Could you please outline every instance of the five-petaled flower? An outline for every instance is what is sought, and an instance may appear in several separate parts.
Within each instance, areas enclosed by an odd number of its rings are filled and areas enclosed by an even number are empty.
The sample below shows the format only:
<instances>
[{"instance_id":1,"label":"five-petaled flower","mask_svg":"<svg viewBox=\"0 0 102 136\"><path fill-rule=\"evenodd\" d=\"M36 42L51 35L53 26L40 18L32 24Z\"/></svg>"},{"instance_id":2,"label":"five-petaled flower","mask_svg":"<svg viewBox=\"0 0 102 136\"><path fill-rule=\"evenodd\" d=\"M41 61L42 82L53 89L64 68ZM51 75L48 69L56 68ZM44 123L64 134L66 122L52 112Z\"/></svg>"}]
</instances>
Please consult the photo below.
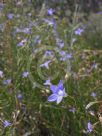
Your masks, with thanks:
<instances>
[{"instance_id":1,"label":"five-petaled flower","mask_svg":"<svg viewBox=\"0 0 102 136\"><path fill-rule=\"evenodd\" d=\"M50 79L49 79L45 81L44 85L51 85Z\"/></svg>"},{"instance_id":2,"label":"five-petaled flower","mask_svg":"<svg viewBox=\"0 0 102 136\"><path fill-rule=\"evenodd\" d=\"M55 10L51 8L47 10L48 15L50 15L50 16L54 14Z\"/></svg>"},{"instance_id":3,"label":"five-petaled flower","mask_svg":"<svg viewBox=\"0 0 102 136\"><path fill-rule=\"evenodd\" d=\"M49 60L44 63L40 65L40 67L44 67L48 69L49 69L49 63L52 61L50 60Z\"/></svg>"},{"instance_id":4,"label":"five-petaled flower","mask_svg":"<svg viewBox=\"0 0 102 136\"><path fill-rule=\"evenodd\" d=\"M23 78L28 77L29 73L30 72L26 71L24 72L23 72L22 76Z\"/></svg>"},{"instance_id":5,"label":"five-petaled flower","mask_svg":"<svg viewBox=\"0 0 102 136\"><path fill-rule=\"evenodd\" d=\"M9 85L10 84L12 80L10 79L6 79L8 80L4 80L3 83L5 85Z\"/></svg>"},{"instance_id":6,"label":"five-petaled flower","mask_svg":"<svg viewBox=\"0 0 102 136\"><path fill-rule=\"evenodd\" d=\"M79 28L75 30L75 34L77 35L81 35L84 30L85 29Z\"/></svg>"},{"instance_id":7,"label":"five-petaled flower","mask_svg":"<svg viewBox=\"0 0 102 136\"><path fill-rule=\"evenodd\" d=\"M63 81L61 79L57 86L55 85L53 85L51 84L50 88L52 92L52 94L48 97L48 101L51 102L56 101L57 105L58 104L62 101L63 97L66 97L67 96L67 92L66 94L65 89L63 85Z\"/></svg>"},{"instance_id":8,"label":"five-petaled flower","mask_svg":"<svg viewBox=\"0 0 102 136\"><path fill-rule=\"evenodd\" d=\"M3 124L5 128L12 125L11 124L9 121L5 120L3 123Z\"/></svg>"},{"instance_id":9,"label":"five-petaled flower","mask_svg":"<svg viewBox=\"0 0 102 136\"><path fill-rule=\"evenodd\" d=\"M91 96L95 98L97 95L94 91L93 93L92 91Z\"/></svg>"},{"instance_id":10,"label":"five-petaled flower","mask_svg":"<svg viewBox=\"0 0 102 136\"><path fill-rule=\"evenodd\" d=\"M93 131L93 126L90 121L89 123L88 121L87 128L87 132L90 133Z\"/></svg>"},{"instance_id":11,"label":"five-petaled flower","mask_svg":"<svg viewBox=\"0 0 102 136\"><path fill-rule=\"evenodd\" d=\"M10 13L7 15L8 19L11 19L9 20L13 19L14 15L13 13Z\"/></svg>"}]
</instances>

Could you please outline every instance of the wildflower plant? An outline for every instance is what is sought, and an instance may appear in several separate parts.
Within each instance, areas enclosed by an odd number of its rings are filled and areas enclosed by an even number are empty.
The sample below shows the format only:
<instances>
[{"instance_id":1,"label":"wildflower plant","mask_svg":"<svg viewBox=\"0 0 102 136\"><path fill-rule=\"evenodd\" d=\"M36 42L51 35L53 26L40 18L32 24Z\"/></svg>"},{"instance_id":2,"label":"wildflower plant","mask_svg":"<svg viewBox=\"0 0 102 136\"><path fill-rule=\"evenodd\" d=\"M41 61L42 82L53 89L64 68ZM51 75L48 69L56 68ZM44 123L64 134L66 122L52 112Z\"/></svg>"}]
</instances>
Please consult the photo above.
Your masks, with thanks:
<instances>
[{"instance_id":1,"label":"wildflower plant","mask_svg":"<svg viewBox=\"0 0 102 136\"><path fill-rule=\"evenodd\" d=\"M9 135L17 136L23 135L48 136L73 136L92 135L99 136L102 132L102 119L101 115L102 111L102 84L101 86L102 78L102 65L101 36L101 20L101 14L96 14L94 13L87 16L86 12L84 13L79 1L79 5L74 5L73 1L68 3L66 0L50 1L33 0L17 1L13 2L9 0L3 4L0 1L0 73L0 135L11 136ZM81 12L85 17L80 16Z\"/></svg>"},{"instance_id":2,"label":"wildflower plant","mask_svg":"<svg viewBox=\"0 0 102 136\"><path fill-rule=\"evenodd\" d=\"M65 89L63 85L63 81L60 80L60 81L57 86L55 85L53 85L51 84L50 88L52 92L52 94L48 97L48 101L51 102L56 101L57 105L58 104L62 101L63 97L66 97L67 96L67 92L66 94Z\"/></svg>"}]
</instances>

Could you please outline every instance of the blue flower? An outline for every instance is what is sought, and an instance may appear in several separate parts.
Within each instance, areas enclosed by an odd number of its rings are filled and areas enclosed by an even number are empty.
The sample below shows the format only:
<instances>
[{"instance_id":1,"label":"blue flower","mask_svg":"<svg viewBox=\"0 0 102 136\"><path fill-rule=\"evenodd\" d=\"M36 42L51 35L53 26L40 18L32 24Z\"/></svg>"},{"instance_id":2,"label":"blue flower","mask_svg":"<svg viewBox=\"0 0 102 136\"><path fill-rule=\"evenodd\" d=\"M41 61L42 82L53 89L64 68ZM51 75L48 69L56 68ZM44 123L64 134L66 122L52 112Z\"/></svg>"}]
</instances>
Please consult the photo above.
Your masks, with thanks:
<instances>
[{"instance_id":1,"label":"blue flower","mask_svg":"<svg viewBox=\"0 0 102 136\"><path fill-rule=\"evenodd\" d=\"M27 39L23 39L22 41L17 44L17 46L20 46L18 47L23 46L24 46L27 41Z\"/></svg>"},{"instance_id":2,"label":"blue flower","mask_svg":"<svg viewBox=\"0 0 102 136\"><path fill-rule=\"evenodd\" d=\"M3 123L4 127L12 126L11 125L11 123L9 121L5 120Z\"/></svg>"},{"instance_id":3,"label":"blue flower","mask_svg":"<svg viewBox=\"0 0 102 136\"><path fill-rule=\"evenodd\" d=\"M56 38L56 42L59 48L63 48L64 46L64 41L58 38Z\"/></svg>"},{"instance_id":4,"label":"blue flower","mask_svg":"<svg viewBox=\"0 0 102 136\"><path fill-rule=\"evenodd\" d=\"M48 15L51 15L49 16L53 15L54 11L55 13L55 10L51 8L47 10Z\"/></svg>"},{"instance_id":5,"label":"blue flower","mask_svg":"<svg viewBox=\"0 0 102 136\"><path fill-rule=\"evenodd\" d=\"M71 53L67 53L64 51L60 51L59 53L61 56L60 60L63 61L65 61L72 58L72 54Z\"/></svg>"},{"instance_id":6,"label":"blue flower","mask_svg":"<svg viewBox=\"0 0 102 136\"><path fill-rule=\"evenodd\" d=\"M69 112L75 113L76 109L76 108L73 107L69 109Z\"/></svg>"},{"instance_id":7,"label":"blue flower","mask_svg":"<svg viewBox=\"0 0 102 136\"><path fill-rule=\"evenodd\" d=\"M10 13L7 15L8 19L11 19L9 20L13 19L14 15L13 13Z\"/></svg>"},{"instance_id":8,"label":"blue flower","mask_svg":"<svg viewBox=\"0 0 102 136\"><path fill-rule=\"evenodd\" d=\"M92 65L92 69L97 69L98 68L98 64L94 62Z\"/></svg>"},{"instance_id":9,"label":"blue flower","mask_svg":"<svg viewBox=\"0 0 102 136\"><path fill-rule=\"evenodd\" d=\"M27 71L23 72L22 76L24 77L22 78L28 77L29 73L30 72Z\"/></svg>"},{"instance_id":10,"label":"blue flower","mask_svg":"<svg viewBox=\"0 0 102 136\"><path fill-rule=\"evenodd\" d=\"M17 94L17 96L18 100L22 100L23 99L23 95L21 93Z\"/></svg>"},{"instance_id":11,"label":"blue flower","mask_svg":"<svg viewBox=\"0 0 102 136\"><path fill-rule=\"evenodd\" d=\"M46 85L51 85L50 79L46 80L47 81L43 84Z\"/></svg>"},{"instance_id":12,"label":"blue flower","mask_svg":"<svg viewBox=\"0 0 102 136\"><path fill-rule=\"evenodd\" d=\"M31 29L27 27L28 28L19 29L21 28L16 28L16 33L21 33L30 34L31 33Z\"/></svg>"},{"instance_id":13,"label":"blue flower","mask_svg":"<svg viewBox=\"0 0 102 136\"><path fill-rule=\"evenodd\" d=\"M77 40L76 38L73 38L72 41L73 45Z\"/></svg>"},{"instance_id":14,"label":"blue flower","mask_svg":"<svg viewBox=\"0 0 102 136\"><path fill-rule=\"evenodd\" d=\"M51 20L47 19L43 19L45 22L46 23L50 26L53 26L56 30L56 24L54 19L49 19Z\"/></svg>"},{"instance_id":15,"label":"blue flower","mask_svg":"<svg viewBox=\"0 0 102 136\"><path fill-rule=\"evenodd\" d=\"M81 34L84 30L85 29L77 28L79 29L75 30L75 34L77 35L81 35Z\"/></svg>"},{"instance_id":16,"label":"blue flower","mask_svg":"<svg viewBox=\"0 0 102 136\"><path fill-rule=\"evenodd\" d=\"M22 32L26 34L30 34L30 28L26 28L22 29Z\"/></svg>"},{"instance_id":17,"label":"blue flower","mask_svg":"<svg viewBox=\"0 0 102 136\"><path fill-rule=\"evenodd\" d=\"M48 97L48 101L51 102L56 101L57 105L58 104L62 101L63 97L66 97L67 96L67 92L66 94L65 89L63 85L63 81L61 79L57 86L55 85L51 85L50 88L53 94L52 94Z\"/></svg>"},{"instance_id":18,"label":"blue flower","mask_svg":"<svg viewBox=\"0 0 102 136\"><path fill-rule=\"evenodd\" d=\"M95 98L97 95L94 91L93 93L92 91L91 96Z\"/></svg>"},{"instance_id":19,"label":"blue flower","mask_svg":"<svg viewBox=\"0 0 102 136\"><path fill-rule=\"evenodd\" d=\"M49 69L49 63L52 61L50 60L48 61L47 61L44 63L40 65L40 67L44 67L48 69Z\"/></svg>"},{"instance_id":20,"label":"blue flower","mask_svg":"<svg viewBox=\"0 0 102 136\"><path fill-rule=\"evenodd\" d=\"M7 85L11 83L11 79L6 79L8 80L4 80L3 83L5 85Z\"/></svg>"},{"instance_id":21,"label":"blue flower","mask_svg":"<svg viewBox=\"0 0 102 136\"><path fill-rule=\"evenodd\" d=\"M89 122L88 121L87 128L87 132L90 133L93 131L93 125Z\"/></svg>"},{"instance_id":22,"label":"blue flower","mask_svg":"<svg viewBox=\"0 0 102 136\"><path fill-rule=\"evenodd\" d=\"M41 44L41 40L39 35L37 35L34 40L35 42L35 44Z\"/></svg>"},{"instance_id":23,"label":"blue flower","mask_svg":"<svg viewBox=\"0 0 102 136\"><path fill-rule=\"evenodd\" d=\"M46 52L45 50L45 55L44 53L45 57L50 57L48 56L52 57L54 56L54 55L53 51L51 51L47 50Z\"/></svg>"}]
</instances>

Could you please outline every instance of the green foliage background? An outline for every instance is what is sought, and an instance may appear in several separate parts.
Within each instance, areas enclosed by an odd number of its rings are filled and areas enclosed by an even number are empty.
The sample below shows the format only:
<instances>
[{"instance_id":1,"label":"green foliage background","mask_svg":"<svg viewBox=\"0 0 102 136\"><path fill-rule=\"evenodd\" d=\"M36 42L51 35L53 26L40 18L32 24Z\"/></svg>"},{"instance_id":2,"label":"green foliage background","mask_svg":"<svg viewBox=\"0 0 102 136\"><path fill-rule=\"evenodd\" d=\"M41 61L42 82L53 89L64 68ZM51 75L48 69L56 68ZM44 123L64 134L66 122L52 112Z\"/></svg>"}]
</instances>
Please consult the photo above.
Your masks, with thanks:
<instances>
[{"instance_id":1,"label":"green foliage background","mask_svg":"<svg viewBox=\"0 0 102 136\"><path fill-rule=\"evenodd\" d=\"M91 106L87 111L85 108L87 104L93 101L102 101L102 60L102 45L102 14L98 14L93 11L82 11L81 3L68 1L53 2L43 1L36 1L32 0L31 3L26 0L24 1L17 1L22 4L15 5L17 4L9 0L4 3L5 7L1 13L0 24L4 23L4 27L3 31L0 31L0 70L3 70L4 74L4 77L0 79L0 121L0 135L3 136L85 136L83 135L102 136L102 126L98 116L102 112L100 109L101 103L96 104ZM67 67L72 67L66 74L64 67L66 63L55 62L51 68L50 66L50 71L42 71L50 75L54 75L58 69L60 73L56 79L52 81L56 85L60 79L65 79L64 85L67 93L68 93L68 97L63 100L58 106L56 103L51 103L47 102L47 98L50 94L49 88L44 86L43 84L45 81L38 76L37 70L38 60L42 58L43 52L39 52L33 57L32 55L32 63L30 64L29 62L32 52L36 50L45 46L52 46L55 50L56 46L56 40L53 34L53 27L46 24L43 20L43 18L50 18L47 14L47 9L50 7L55 8L56 11L53 17L57 25L57 31L60 37L65 43L64 50L72 53L73 57ZM23 71L28 70L29 64L30 65L30 72L33 76L33 80L40 83L43 87L34 87L30 78L22 78ZM17 33L17 35L14 34L16 28L20 26L21 27L27 27L31 22L33 25L31 34ZM75 35L74 32L77 28L84 26L86 27L85 31L83 32L81 36ZM93 132L89 134L86 133L87 128L87 124L89 121L93 124L94 128ZM27 39L26 45L23 47L17 47L17 43L25 38ZM3 123L4 120L8 120L13 124L5 129ZM3 81L8 78L12 78L12 82L8 85L4 85ZM11 12L15 14L13 19L9 20L6 15ZM34 40L39 34L41 42L40 44L36 44ZM22 92L23 98L21 101L17 99L17 94ZM73 113L68 110L74 107L77 110ZM90 95L94 91L97 95L95 98ZM77 39L73 45L72 43L73 37ZM95 69L92 67L94 63L98 65ZM97 10L101 11L101 5L99 5ZM28 12L29 13L33 14L29 17L27 16ZM17 14L21 16L17 19ZM92 116L92 110L95 113ZM67 74L67 78L64 76ZM55 55L59 58L59 56ZM96 125L96 121L98 124Z\"/></svg>"}]
</instances>

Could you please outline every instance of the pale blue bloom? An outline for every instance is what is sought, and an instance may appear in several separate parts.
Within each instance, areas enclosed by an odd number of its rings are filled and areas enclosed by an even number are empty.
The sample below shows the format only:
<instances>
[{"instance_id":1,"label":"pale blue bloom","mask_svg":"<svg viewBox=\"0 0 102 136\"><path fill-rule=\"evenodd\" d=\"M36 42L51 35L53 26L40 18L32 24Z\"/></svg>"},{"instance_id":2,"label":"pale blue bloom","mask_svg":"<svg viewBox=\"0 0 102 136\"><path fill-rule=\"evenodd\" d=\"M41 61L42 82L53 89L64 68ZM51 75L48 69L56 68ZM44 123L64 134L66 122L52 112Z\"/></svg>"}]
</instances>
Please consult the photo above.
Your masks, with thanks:
<instances>
[{"instance_id":1,"label":"pale blue bloom","mask_svg":"<svg viewBox=\"0 0 102 136\"><path fill-rule=\"evenodd\" d=\"M60 60L63 61L65 61L72 58L72 54L70 53L68 53L64 51L60 51L59 53L61 56Z\"/></svg>"},{"instance_id":2,"label":"pale blue bloom","mask_svg":"<svg viewBox=\"0 0 102 136\"><path fill-rule=\"evenodd\" d=\"M11 83L11 79L6 79L8 80L4 80L3 83L5 85L7 85Z\"/></svg>"},{"instance_id":3,"label":"pale blue bloom","mask_svg":"<svg viewBox=\"0 0 102 136\"><path fill-rule=\"evenodd\" d=\"M59 47L59 48L63 48L64 46L64 41L58 38L56 38L56 42Z\"/></svg>"},{"instance_id":4,"label":"pale blue bloom","mask_svg":"<svg viewBox=\"0 0 102 136\"><path fill-rule=\"evenodd\" d=\"M54 20L55 19L49 19L51 20L47 19L43 19L45 22L46 23L50 26L54 26L52 27L56 28L56 24Z\"/></svg>"},{"instance_id":5,"label":"pale blue bloom","mask_svg":"<svg viewBox=\"0 0 102 136\"><path fill-rule=\"evenodd\" d=\"M27 28L21 28L23 29L17 28L16 29L16 33L21 33L30 34L31 32L31 28L25 27Z\"/></svg>"},{"instance_id":6,"label":"pale blue bloom","mask_svg":"<svg viewBox=\"0 0 102 136\"><path fill-rule=\"evenodd\" d=\"M52 61L50 60L49 60L44 63L40 65L40 67L44 67L48 69L49 69L49 63Z\"/></svg>"},{"instance_id":7,"label":"pale blue bloom","mask_svg":"<svg viewBox=\"0 0 102 136\"><path fill-rule=\"evenodd\" d=\"M32 16L32 13L28 13L28 16Z\"/></svg>"},{"instance_id":8,"label":"pale blue bloom","mask_svg":"<svg viewBox=\"0 0 102 136\"><path fill-rule=\"evenodd\" d=\"M47 10L48 15L50 15L50 16L54 14L55 10L51 8Z\"/></svg>"},{"instance_id":9,"label":"pale blue bloom","mask_svg":"<svg viewBox=\"0 0 102 136\"><path fill-rule=\"evenodd\" d=\"M20 93L18 93L17 96L18 100L22 100L23 99L23 95Z\"/></svg>"},{"instance_id":10,"label":"pale blue bloom","mask_svg":"<svg viewBox=\"0 0 102 136\"><path fill-rule=\"evenodd\" d=\"M96 97L98 95L94 92L92 92L91 95L92 97Z\"/></svg>"},{"instance_id":11,"label":"pale blue bloom","mask_svg":"<svg viewBox=\"0 0 102 136\"><path fill-rule=\"evenodd\" d=\"M51 85L50 79L46 80L47 81L43 84L46 85Z\"/></svg>"},{"instance_id":12,"label":"pale blue bloom","mask_svg":"<svg viewBox=\"0 0 102 136\"><path fill-rule=\"evenodd\" d=\"M27 41L27 39L23 39L22 41L17 44L17 46L24 46Z\"/></svg>"},{"instance_id":13,"label":"pale blue bloom","mask_svg":"<svg viewBox=\"0 0 102 136\"><path fill-rule=\"evenodd\" d=\"M30 28L25 28L21 31L24 32L26 34L30 34L31 31Z\"/></svg>"},{"instance_id":14,"label":"pale blue bloom","mask_svg":"<svg viewBox=\"0 0 102 136\"><path fill-rule=\"evenodd\" d=\"M28 77L29 73L30 72L26 71L24 72L23 72L22 76L24 77L22 78L27 77Z\"/></svg>"},{"instance_id":15,"label":"pale blue bloom","mask_svg":"<svg viewBox=\"0 0 102 136\"><path fill-rule=\"evenodd\" d=\"M51 102L56 101L57 105L58 104L62 101L63 97L66 97L67 96L67 92L66 94L65 89L63 85L63 81L61 79L57 86L55 85L51 85L50 88L52 92L52 94L48 97L48 101Z\"/></svg>"},{"instance_id":16,"label":"pale blue bloom","mask_svg":"<svg viewBox=\"0 0 102 136\"><path fill-rule=\"evenodd\" d=\"M12 126L11 125L11 123L9 121L5 120L3 123L4 127Z\"/></svg>"},{"instance_id":17,"label":"pale blue bloom","mask_svg":"<svg viewBox=\"0 0 102 136\"><path fill-rule=\"evenodd\" d=\"M62 57L66 55L66 52L64 51L60 51L59 53Z\"/></svg>"},{"instance_id":18,"label":"pale blue bloom","mask_svg":"<svg viewBox=\"0 0 102 136\"><path fill-rule=\"evenodd\" d=\"M51 56L49 57L51 57L55 56L54 55L53 51L50 51L49 50L45 51L45 55L44 53L45 57Z\"/></svg>"},{"instance_id":19,"label":"pale blue bloom","mask_svg":"<svg viewBox=\"0 0 102 136\"><path fill-rule=\"evenodd\" d=\"M98 64L94 62L92 65L92 69L97 69L98 68Z\"/></svg>"},{"instance_id":20,"label":"pale blue bloom","mask_svg":"<svg viewBox=\"0 0 102 136\"><path fill-rule=\"evenodd\" d=\"M35 44L41 44L41 40L39 35L37 35L34 40L35 42Z\"/></svg>"},{"instance_id":21,"label":"pale blue bloom","mask_svg":"<svg viewBox=\"0 0 102 136\"><path fill-rule=\"evenodd\" d=\"M75 34L77 35L81 35L84 30L85 29L79 28L75 30Z\"/></svg>"},{"instance_id":22,"label":"pale blue bloom","mask_svg":"<svg viewBox=\"0 0 102 136\"><path fill-rule=\"evenodd\" d=\"M75 113L76 109L76 108L73 107L69 109L70 112Z\"/></svg>"},{"instance_id":23,"label":"pale blue bloom","mask_svg":"<svg viewBox=\"0 0 102 136\"><path fill-rule=\"evenodd\" d=\"M13 13L10 13L7 15L8 19L11 19L9 20L13 19L14 15Z\"/></svg>"},{"instance_id":24,"label":"pale blue bloom","mask_svg":"<svg viewBox=\"0 0 102 136\"><path fill-rule=\"evenodd\" d=\"M76 38L73 38L72 41L73 45L77 40Z\"/></svg>"},{"instance_id":25,"label":"pale blue bloom","mask_svg":"<svg viewBox=\"0 0 102 136\"><path fill-rule=\"evenodd\" d=\"M90 121L89 123L88 121L87 128L87 132L90 133L93 131L93 126Z\"/></svg>"}]
</instances>

